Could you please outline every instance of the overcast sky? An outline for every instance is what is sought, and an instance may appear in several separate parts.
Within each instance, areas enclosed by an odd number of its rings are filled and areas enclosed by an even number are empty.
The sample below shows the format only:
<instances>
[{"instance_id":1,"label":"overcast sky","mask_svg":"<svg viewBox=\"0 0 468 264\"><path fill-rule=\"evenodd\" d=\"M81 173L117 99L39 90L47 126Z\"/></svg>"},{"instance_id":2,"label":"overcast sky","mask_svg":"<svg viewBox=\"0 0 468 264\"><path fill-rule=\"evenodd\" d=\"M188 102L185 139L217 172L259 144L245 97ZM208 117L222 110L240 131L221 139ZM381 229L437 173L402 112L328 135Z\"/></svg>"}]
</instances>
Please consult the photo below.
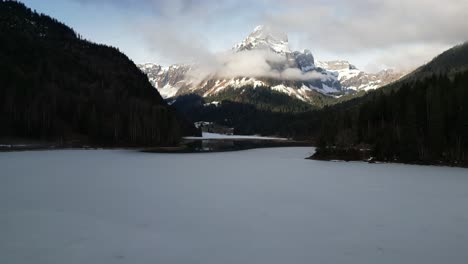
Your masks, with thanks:
<instances>
[{"instance_id":1,"label":"overcast sky","mask_svg":"<svg viewBox=\"0 0 468 264\"><path fill-rule=\"evenodd\" d=\"M310 49L317 60L345 59L363 69L373 71L383 68L409 69L425 63L445 49L468 40L468 32L466 18L467 0L308 0L290 0L286 1L272 0L245 1L240 0L24 0L25 5L56 18L72 27L87 39L117 47L137 63L152 62L164 65L202 60L211 54L229 49L248 35L256 25L265 24L276 27L288 32L291 49Z\"/></svg>"}]
</instances>

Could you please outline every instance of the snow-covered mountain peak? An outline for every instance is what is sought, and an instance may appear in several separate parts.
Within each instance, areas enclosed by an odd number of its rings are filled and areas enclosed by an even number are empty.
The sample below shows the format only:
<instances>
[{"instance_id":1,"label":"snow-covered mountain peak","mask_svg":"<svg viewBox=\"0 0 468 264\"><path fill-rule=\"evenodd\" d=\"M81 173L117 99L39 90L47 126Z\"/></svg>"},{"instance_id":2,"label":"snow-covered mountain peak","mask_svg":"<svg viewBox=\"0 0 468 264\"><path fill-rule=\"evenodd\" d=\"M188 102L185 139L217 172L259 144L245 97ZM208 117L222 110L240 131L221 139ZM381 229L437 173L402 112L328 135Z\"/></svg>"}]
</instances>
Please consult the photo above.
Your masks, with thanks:
<instances>
[{"instance_id":1,"label":"snow-covered mountain peak","mask_svg":"<svg viewBox=\"0 0 468 264\"><path fill-rule=\"evenodd\" d=\"M269 39L279 41L288 42L288 38L287 34L277 29L273 28L269 26L262 25L258 25L250 35L250 37L254 38L265 39Z\"/></svg>"},{"instance_id":2,"label":"snow-covered mountain peak","mask_svg":"<svg viewBox=\"0 0 468 264\"><path fill-rule=\"evenodd\" d=\"M274 91L284 93L290 96L306 102L314 103L315 93L319 93L331 96L339 96L344 94L375 89L400 78L402 74L390 70L377 73L368 73L358 69L352 64L345 60L323 61L315 61L313 54L310 50L292 51L289 47L287 34L268 26L259 25L241 42L232 48L233 53L228 52L222 64L217 68L208 70L197 64L179 64L166 67L150 63L139 65L142 71L146 73L150 81L164 98L175 97L186 94L195 93L205 97L213 96L227 89L232 89L240 93L247 89L255 89L259 87L267 87ZM245 51L261 51L249 54Z\"/></svg>"},{"instance_id":3,"label":"snow-covered mountain peak","mask_svg":"<svg viewBox=\"0 0 468 264\"><path fill-rule=\"evenodd\" d=\"M250 35L240 43L234 46L234 50L238 52L248 50L270 50L276 53L283 54L291 53L289 46L287 34L271 27L263 25L258 25Z\"/></svg>"}]
</instances>

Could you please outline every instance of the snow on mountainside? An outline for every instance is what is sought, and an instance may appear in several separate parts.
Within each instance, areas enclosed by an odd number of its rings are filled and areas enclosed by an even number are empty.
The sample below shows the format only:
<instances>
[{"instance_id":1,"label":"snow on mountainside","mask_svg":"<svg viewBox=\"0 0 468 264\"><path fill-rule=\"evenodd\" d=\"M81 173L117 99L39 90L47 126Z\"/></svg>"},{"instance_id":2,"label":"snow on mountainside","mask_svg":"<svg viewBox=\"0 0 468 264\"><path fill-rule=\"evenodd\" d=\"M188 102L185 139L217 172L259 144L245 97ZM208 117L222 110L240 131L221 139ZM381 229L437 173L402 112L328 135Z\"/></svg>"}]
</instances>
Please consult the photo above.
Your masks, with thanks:
<instances>
[{"instance_id":1,"label":"snow on mountainside","mask_svg":"<svg viewBox=\"0 0 468 264\"><path fill-rule=\"evenodd\" d=\"M241 65L244 72L233 76L226 76L226 72L222 73L214 72L202 80L195 81L193 77L199 75L197 71L198 65L175 65L165 68L155 64L145 64L139 65L140 69L147 74L151 82L159 91L163 97L167 98L190 93L195 93L206 97L216 94L226 89L240 89L239 92L248 87L254 88L259 87L269 87L274 91L281 92L298 99L307 102L317 93L338 95L343 93L342 88L336 74L321 68L316 68L313 55L309 50L297 51L290 51L287 35L265 26L258 26L248 37L232 48L232 56L227 61L223 61L223 65L227 65L227 75L231 75L230 68L238 69L236 63ZM252 67L254 71L260 67L250 66L252 59L260 60L260 65L269 68L262 72L250 73L246 67Z\"/></svg>"},{"instance_id":2,"label":"snow on mountainside","mask_svg":"<svg viewBox=\"0 0 468 264\"><path fill-rule=\"evenodd\" d=\"M281 54L286 54L291 53L288 42L288 37L285 33L273 30L272 28L265 26L261 25L256 27L252 33L244 40L240 43L234 46L233 50L237 52L246 50L259 49L268 49L274 52Z\"/></svg>"},{"instance_id":3,"label":"snow on mountainside","mask_svg":"<svg viewBox=\"0 0 468 264\"><path fill-rule=\"evenodd\" d=\"M370 74L362 71L345 61L316 62L310 50L296 51L290 51L287 34L281 32L266 26L257 26L253 32L245 39L233 47L231 57L221 64L227 68L218 72L213 72L201 80L195 80L194 76L199 77L198 65L174 65L167 67L149 63L138 65L143 72L147 74L150 81L165 99L191 93L195 93L205 97L214 95L226 89L238 89L240 93L248 87L255 89L257 87L268 87L273 91L284 93L294 98L310 103L316 92L331 96L337 96L356 91L374 89L400 78L401 74L389 71L383 71L376 74ZM246 67L253 67L256 71L259 67L249 65L253 57L264 61L262 65L270 68L263 73L250 73ZM231 76L231 64L239 63L240 59L243 73Z\"/></svg>"},{"instance_id":4,"label":"snow on mountainside","mask_svg":"<svg viewBox=\"0 0 468 264\"><path fill-rule=\"evenodd\" d=\"M159 92L163 98L167 98L174 97L180 88L191 85L191 79L187 78L187 74L191 69L191 65L172 65L168 67L162 67L162 66L150 63L148 63L137 65L148 77L150 82Z\"/></svg>"},{"instance_id":5,"label":"snow on mountainside","mask_svg":"<svg viewBox=\"0 0 468 264\"><path fill-rule=\"evenodd\" d=\"M327 61L321 62L317 62L317 66L337 74L339 80L342 86L345 91L359 91L363 90L366 91L379 88L385 85L395 81L401 78L405 73L395 71L391 69L383 70L377 73L367 73L363 71L358 69L347 61Z\"/></svg>"}]
</instances>

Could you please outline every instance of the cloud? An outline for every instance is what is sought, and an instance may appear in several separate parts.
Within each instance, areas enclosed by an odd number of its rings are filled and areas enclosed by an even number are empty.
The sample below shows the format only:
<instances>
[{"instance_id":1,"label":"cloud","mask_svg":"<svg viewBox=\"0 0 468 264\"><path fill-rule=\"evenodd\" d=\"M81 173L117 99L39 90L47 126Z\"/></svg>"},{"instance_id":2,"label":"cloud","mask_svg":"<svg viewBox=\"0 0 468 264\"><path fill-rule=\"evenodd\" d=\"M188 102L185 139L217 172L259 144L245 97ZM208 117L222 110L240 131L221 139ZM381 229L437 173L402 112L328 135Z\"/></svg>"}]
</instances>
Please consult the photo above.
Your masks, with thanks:
<instances>
[{"instance_id":1,"label":"cloud","mask_svg":"<svg viewBox=\"0 0 468 264\"><path fill-rule=\"evenodd\" d=\"M217 79L243 77L247 76L251 77L266 78L296 81L309 81L321 78L323 76L319 73L314 71L305 73L298 69L288 64L286 57L266 50L251 50L253 51L233 52L227 52L212 54L210 59L197 64L189 73L189 76L193 82L198 84L207 79L216 77Z\"/></svg>"},{"instance_id":2,"label":"cloud","mask_svg":"<svg viewBox=\"0 0 468 264\"><path fill-rule=\"evenodd\" d=\"M378 54L375 58L372 63L373 64L365 65L367 69L375 71L379 70L383 68L390 68L397 69L401 71L410 71L424 64L429 62L435 55L439 54L448 48L448 47L444 45L430 44L415 44L413 45L405 45L397 46L391 49L391 51L383 51Z\"/></svg>"},{"instance_id":3,"label":"cloud","mask_svg":"<svg viewBox=\"0 0 468 264\"><path fill-rule=\"evenodd\" d=\"M184 63L190 63L207 60L213 58L213 43L223 40L225 36L218 37L216 33L223 32L222 26L227 24L219 21L231 14L239 13L242 8L238 1L228 0L221 1L209 0L72 0L87 5L100 5L100 7L110 7L114 10L119 10L124 13L125 21L127 25L128 36L123 37L133 39L136 48L143 49L149 54L153 54L147 60L137 62L155 62L163 64ZM229 49L229 46L224 48Z\"/></svg>"},{"instance_id":4,"label":"cloud","mask_svg":"<svg viewBox=\"0 0 468 264\"><path fill-rule=\"evenodd\" d=\"M355 52L364 49L379 49L397 45L419 43L456 43L468 39L468 31L466 30L465 15L468 8L468 0L448 0L444 1L434 0L394 0L390 1L370 0L356 0L352 1L334 0L324 2L316 1L293 0L280 12L266 15L266 20L289 31L303 31L315 45L326 46L337 51Z\"/></svg>"},{"instance_id":5,"label":"cloud","mask_svg":"<svg viewBox=\"0 0 468 264\"><path fill-rule=\"evenodd\" d=\"M468 7L468 0L340 0L291 0L287 1L267 0L248 2L236 0L74 0L88 5L99 3L136 11L137 17L133 18L135 25L135 34L141 34L145 41L144 46L164 62L182 62L197 59L205 60L213 58L213 47L218 43L225 43L227 39L233 39L233 33L240 39L244 37L240 32L246 32L252 28L238 28L248 25L253 28L256 24L270 24L294 35L302 41L298 46L311 49L315 56L320 57L319 52L335 55L336 59L357 58L364 58L368 61L359 63L370 68L376 68L385 66L403 68L413 67L423 63L447 48L468 40L468 30L466 30L465 14Z\"/></svg>"},{"instance_id":6,"label":"cloud","mask_svg":"<svg viewBox=\"0 0 468 264\"><path fill-rule=\"evenodd\" d=\"M279 69L274 69L273 65L283 64L286 63L285 57L271 52L259 50L254 50L252 51L248 51L237 53L226 53L219 57L220 66L218 65L217 75L225 77L249 76L256 77L270 77L279 76Z\"/></svg>"},{"instance_id":7,"label":"cloud","mask_svg":"<svg viewBox=\"0 0 468 264\"><path fill-rule=\"evenodd\" d=\"M314 50L319 50L334 54L338 57L356 57L356 53L362 54L367 52L367 66L372 65L377 67L366 67L366 69L387 67L405 69L418 66L426 62L439 53L450 47L468 40L468 30L466 30L466 10L468 10L468 1L464 0L394 0L390 1L372 0L355 0L351 1L343 0L318 1L292 0L280 7L282 11L269 13L263 18L269 23L281 27L288 32L299 32L305 42L300 44L309 46Z\"/></svg>"},{"instance_id":8,"label":"cloud","mask_svg":"<svg viewBox=\"0 0 468 264\"><path fill-rule=\"evenodd\" d=\"M207 60L212 59L213 54L206 45L206 42L203 37L194 32L189 29L181 29L177 24L167 24L163 26L155 26L151 24L142 24L139 27L139 34L143 35L144 44L149 49L159 54L160 58L164 60L170 60L179 63L194 63Z\"/></svg>"},{"instance_id":9,"label":"cloud","mask_svg":"<svg viewBox=\"0 0 468 264\"><path fill-rule=\"evenodd\" d=\"M163 18L168 18L172 20L175 18L186 17L196 17L198 21L204 21L209 20L212 15L219 13L224 14L238 10L244 9L245 5L241 1L229 0L220 0L222 1L214 0L70 0L78 3L95 5L96 4L103 4L115 7L134 10L145 13L152 13L153 15L157 15Z\"/></svg>"}]
</instances>

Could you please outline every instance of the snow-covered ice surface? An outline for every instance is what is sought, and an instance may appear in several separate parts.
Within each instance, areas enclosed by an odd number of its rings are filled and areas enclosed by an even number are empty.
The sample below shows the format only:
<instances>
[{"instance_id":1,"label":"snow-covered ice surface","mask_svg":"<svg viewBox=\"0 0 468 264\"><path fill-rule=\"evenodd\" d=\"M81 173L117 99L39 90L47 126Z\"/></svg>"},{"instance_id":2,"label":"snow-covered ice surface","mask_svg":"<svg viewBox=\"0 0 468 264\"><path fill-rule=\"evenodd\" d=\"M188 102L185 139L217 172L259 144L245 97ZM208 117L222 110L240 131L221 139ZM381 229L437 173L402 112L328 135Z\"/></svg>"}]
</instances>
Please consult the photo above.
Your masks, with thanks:
<instances>
[{"instance_id":1,"label":"snow-covered ice surface","mask_svg":"<svg viewBox=\"0 0 468 264\"><path fill-rule=\"evenodd\" d=\"M202 132L202 137L195 137L189 136L191 137L184 137L184 139L197 139L201 140L208 139L244 139L249 140L247 139L258 140L287 140L287 138L269 137L265 137L253 135L229 135L216 133Z\"/></svg>"},{"instance_id":2,"label":"snow-covered ice surface","mask_svg":"<svg viewBox=\"0 0 468 264\"><path fill-rule=\"evenodd\" d=\"M70 264L79 263L174 263L239 264L330 263L429 264L434 263L466 264L468 259L468 169L443 167L311 161L303 159L311 153L311 148L280 148L204 154L152 154L121 150L75 150L35 151L0 153L0 263Z\"/></svg>"}]
</instances>

